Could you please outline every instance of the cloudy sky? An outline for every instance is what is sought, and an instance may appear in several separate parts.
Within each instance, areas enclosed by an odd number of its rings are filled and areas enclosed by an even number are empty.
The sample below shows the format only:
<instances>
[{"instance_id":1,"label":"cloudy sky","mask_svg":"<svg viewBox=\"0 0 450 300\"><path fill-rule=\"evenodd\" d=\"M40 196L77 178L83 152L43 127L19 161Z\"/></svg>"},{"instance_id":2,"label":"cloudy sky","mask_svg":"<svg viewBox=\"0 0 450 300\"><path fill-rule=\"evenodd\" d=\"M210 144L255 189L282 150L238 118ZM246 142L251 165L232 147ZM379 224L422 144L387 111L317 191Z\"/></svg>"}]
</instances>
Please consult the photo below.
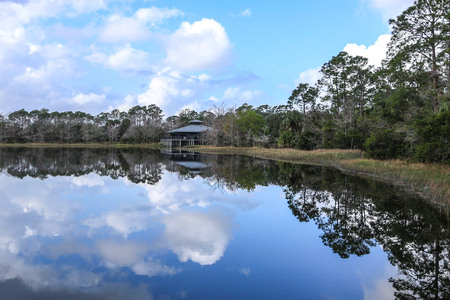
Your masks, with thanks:
<instances>
[{"instance_id":1,"label":"cloudy sky","mask_svg":"<svg viewBox=\"0 0 450 300\"><path fill-rule=\"evenodd\" d=\"M388 19L394 17L411 4L413 0L345 0L259 1L253 0L231 1L181 0L168 1L158 0L10 0L0 0L0 113L5 114L23 108L29 110L47 108L53 111L79 110L95 114L117 108L126 110L135 105L157 104L169 117L185 107L199 111L224 104L228 107L239 106L245 102L255 106L263 104L285 104L292 90L298 82L315 82L320 66L343 50L368 57L374 65L380 64L389 36Z\"/></svg>"}]
</instances>

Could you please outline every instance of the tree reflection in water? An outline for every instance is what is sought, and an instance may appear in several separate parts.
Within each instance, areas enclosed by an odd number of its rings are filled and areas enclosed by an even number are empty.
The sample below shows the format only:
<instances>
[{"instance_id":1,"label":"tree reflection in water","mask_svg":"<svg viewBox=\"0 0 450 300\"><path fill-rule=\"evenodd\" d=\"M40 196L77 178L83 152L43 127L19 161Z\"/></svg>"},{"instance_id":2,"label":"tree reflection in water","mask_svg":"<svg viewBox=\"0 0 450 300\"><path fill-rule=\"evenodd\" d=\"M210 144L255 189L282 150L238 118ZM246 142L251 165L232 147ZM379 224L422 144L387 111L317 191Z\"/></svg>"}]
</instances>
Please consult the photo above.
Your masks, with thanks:
<instances>
[{"instance_id":1,"label":"tree reflection in water","mask_svg":"<svg viewBox=\"0 0 450 300\"><path fill-rule=\"evenodd\" d=\"M391 187L367 179L342 175L339 171L321 168L284 164L282 168L286 179L285 194L293 214L302 222L314 221L323 232L321 237L324 243L343 258L347 258L352 255L364 255L370 253L370 247L379 244L387 252L390 263L398 268L399 276L390 279L396 291L395 295L397 299L450 299L450 258L449 250L450 244L449 223L445 216L420 199L405 196Z\"/></svg>"},{"instance_id":2,"label":"tree reflection in water","mask_svg":"<svg viewBox=\"0 0 450 300\"><path fill-rule=\"evenodd\" d=\"M181 181L200 176L214 188L219 189L237 190L241 189L250 191L259 186L275 185L283 187L288 205L295 217L301 222L313 221L322 232L321 237L324 244L329 247L342 258L347 258L353 255L362 256L370 253L372 246L380 245L387 254L391 264L398 268L399 275L390 279L396 291L395 295L397 299L450 299L450 272L449 264L450 232L448 219L422 200L406 195L397 189L368 179L344 175L339 171L315 166L295 165L287 163L270 161L235 155L195 155L188 159L200 161L207 167L193 172L175 160L152 150L140 149L109 149L19 148L0 148L0 170L21 178L28 176L42 178L49 176L78 176L93 173L114 178L127 177L131 182L153 184L161 180L163 169L178 173Z\"/></svg>"},{"instance_id":3,"label":"tree reflection in water","mask_svg":"<svg viewBox=\"0 0 450 300\"><path fill-rule=\"evenodd\" d=\"M48 176L81 176L91 173L95 173L101 176L108 176L114 179L125 177L134 183L140 183L155 184L161 179L163 158L159 153L149 149L132 148L118 149L66 148L0 148L0 170L4 170L11 175L21 178L27 176L44 179Z\"/></svg>"}]
</instances>

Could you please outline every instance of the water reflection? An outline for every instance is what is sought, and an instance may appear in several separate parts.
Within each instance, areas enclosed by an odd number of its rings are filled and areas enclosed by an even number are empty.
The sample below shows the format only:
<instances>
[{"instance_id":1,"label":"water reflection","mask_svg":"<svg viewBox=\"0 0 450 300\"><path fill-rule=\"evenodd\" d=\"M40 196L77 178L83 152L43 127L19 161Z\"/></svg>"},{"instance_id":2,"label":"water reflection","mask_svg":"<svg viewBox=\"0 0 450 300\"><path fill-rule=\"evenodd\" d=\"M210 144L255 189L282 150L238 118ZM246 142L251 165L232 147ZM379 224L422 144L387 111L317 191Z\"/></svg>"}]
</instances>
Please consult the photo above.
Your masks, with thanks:
<instances>
[{"instance_id":1,"label":"water reflection","mask_svg":"<svg viewBox=\"0 0 450 300\"><path fill-rule=\"evenodd\" d=\"M126 292L134 299L145 299L167 295L140 277L155 278L176 278L191 268L189 262L203 266L216 265L227 256L226 251L233 239L237 216L255 210L264 201L251 196L261 188L277 186L281 188L289 208L300 223L314 223L319 232L322 243L343 259L368 256L377 244L386 252L390 264L396 267L399 274L390 274L389 282L382 280L377 286L393 285L397 299L445 299L450 297L449 250L449 223L443 216L418 199L406 199L402 193L386 185L360 178L345 176L337 171L311 166L302 166L238 156L219 156L177 153L161 153L143 149L54 149L48 148L18 149L0 148L0 189L2 196L0 207L0 292L28 298L32 295L46 298L121 299ZM168 298L190 297L180 283ZM255 273L247 266L232 267L248 278ZM159 282L161 288L169 283ZM196 297L208 298L205 293Z\"/></svg>"},{"instance_id":2,"label":"water reflection","mask_svg":"<svg viewBox=\"0 0 450 300\"><path fill-rule=\"evenodd\" d=\"M321 236L323 243L344 259L354 254L359 256L369 254L372 246L379 244L387 252L390 263L398 268L400 276L390 278L396 291L395 296L399 299L445 299L450 297L450 271L449 267L450 257L450 240L448 220L443 215L418 199L409 199L405 201L397 192L382 185L360 178L343 177L339 172L331 170L319 172L309 167L297 168L289 166L289 182L285 190L289 206L300 222L314 221L323 232Z\"/></svg>"},{"instance_id":3,"label":"water reflection","mask_svg":"<svg viewBox=\"0 0 450 300\"><path fill-rule=\"evenodd\" d=\"M103 176L108 176L114 179L125 177L134 183L141 183L156 184L161 178L163 157L154 151L146 149L122 149L119 151L115 149L106 150L104 149L82 149L60 148L0 148L0 169L16 177L21 178L27 176L44 179L50 176L80 176L94 173Z\"/></svg>"},{"instance_id":4,"label":"water reflection","mask_svg":"<svg viewBox=\"0 0 450 300\"><path fill-rule=\"evenodd\" d=\"M184 211L180 213L163 218L163 222L165 226L164 240L167 242L168 248L172 250L178 257L181 262L185 262L191 260L202 265L211 265L217 262L223 255L231 236L231 222L230 218L216 213L209 213Z\"/></svg>"}]
</instances>

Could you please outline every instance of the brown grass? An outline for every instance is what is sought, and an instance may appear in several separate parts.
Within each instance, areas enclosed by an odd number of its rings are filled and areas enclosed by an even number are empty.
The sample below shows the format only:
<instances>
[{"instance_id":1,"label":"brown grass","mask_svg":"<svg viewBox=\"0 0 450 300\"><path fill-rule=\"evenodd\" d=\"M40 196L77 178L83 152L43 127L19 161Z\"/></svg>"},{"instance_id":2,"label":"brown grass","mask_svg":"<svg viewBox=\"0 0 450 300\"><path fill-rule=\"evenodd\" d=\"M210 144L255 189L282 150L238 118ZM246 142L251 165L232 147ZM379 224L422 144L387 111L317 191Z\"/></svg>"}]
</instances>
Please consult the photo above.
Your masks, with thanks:
<instances>
[{"instance_id":1,"label":"brown grass","mask_svg":"<svg viewBox=\"0 0 450 300\"><path fill-rule=\"evenodd\" d=\"M244 148L203 146L191 148L195 151L207 153L239 154L262 158L284 161L295 163L311 164L335 167L346 173L362 176L370 177L380 181L388 182L396 185L411 193L417 194L430 201L439 207L444 209L448 213L450 210L450 166L438 164L411 163L399 160L391 160L385 161L363 158L362 152L357 150L322 150L306 151L291 149Z\"/></svg>"}]
</instances>

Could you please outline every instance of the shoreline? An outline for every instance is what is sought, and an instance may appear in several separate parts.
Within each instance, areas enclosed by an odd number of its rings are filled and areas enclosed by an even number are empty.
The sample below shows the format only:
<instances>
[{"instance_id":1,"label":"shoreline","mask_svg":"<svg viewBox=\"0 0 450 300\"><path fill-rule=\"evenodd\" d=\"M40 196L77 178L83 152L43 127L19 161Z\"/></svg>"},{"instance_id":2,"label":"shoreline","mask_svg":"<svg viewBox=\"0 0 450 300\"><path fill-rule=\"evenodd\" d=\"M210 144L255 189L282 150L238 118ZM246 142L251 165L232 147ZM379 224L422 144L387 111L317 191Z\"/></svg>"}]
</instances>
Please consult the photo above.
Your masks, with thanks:
<instances>
[{"instance_id":1,"label":"shoreline","mask_svg":"<svg viewBox=\"0 0 450 300\"><path fill-rule=\"evenodd\" d=\"M89 148L93 149L98 148L113 148L117 149L124 148L133 148L156 149L163 149L162 145L157 143L141 144L134 144L112 143L90 143L86 144L80 143L67 144L55 143L23 143L25 144L17 143L8 144L4 143L0 143L0 147L5 148Z\"/></svg>"},{"instance_id":2,"label":"shoreline","mask_svg":"<svg viewBox=\"0 0 450 300\"><path fill-rule=\"evenodd\" d=\"M384 161L364 158L361 150L322 149L309 151L286 148L280 149L276 148L238 147L194 146L189 146L182 149L203 153L245 155L260 158L299 164L316 165L335 168L346 174L366 177L395 185L408 193L417 195L433 204L438 208L443 210L449 217L450 214L450 165L414 163L398 160L388 160ZM88 144L37 143L11 144L0 143L0 147L5 148L68 148L113 149L139 148L144 149L163 149L162 145L157 143L143 144L102 143Z\"/></svg>"},{"instance_id":3,"label":"shoreline","mask_svg":"<svg viewBox=\"0 0 450 300\"><path fill-rule=\"evenodd\" d=\"M448 216L450 211L450 166L437 164L412 163L399 160L388 160L384 161L364 158L362 151L358 150L323 149L310 151L291 149L258 148L254 147L248 148L199 146L185 148L197 152L215 154L231 154L244 155L273 160L282 161L299 164L304 164L317 165L335 168L347 174L365 177L392 184L400 188L406 192L417 195L424 199L429 201L438 208L443 210Z\"/></svg>"}]
</instances>

